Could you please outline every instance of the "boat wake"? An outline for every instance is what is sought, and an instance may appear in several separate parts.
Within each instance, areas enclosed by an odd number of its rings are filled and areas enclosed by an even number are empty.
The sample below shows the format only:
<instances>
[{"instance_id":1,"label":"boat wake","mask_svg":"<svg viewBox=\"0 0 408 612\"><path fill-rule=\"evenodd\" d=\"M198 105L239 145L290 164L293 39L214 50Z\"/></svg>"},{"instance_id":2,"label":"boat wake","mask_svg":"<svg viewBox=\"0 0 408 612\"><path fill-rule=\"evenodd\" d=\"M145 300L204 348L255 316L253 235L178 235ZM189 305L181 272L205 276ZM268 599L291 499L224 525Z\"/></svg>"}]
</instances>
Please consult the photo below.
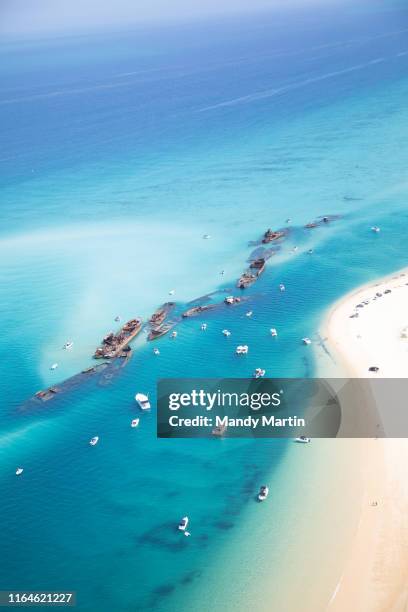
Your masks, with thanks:
<instances>
[{"instance_id":1,"label":"boat wake","mask_svg":"<svg viewBox=\"0 0 408 612\"><path fill-rule=\"evenodd\" d=\"M195 112L206 112L220 108L250 103L284 94L288 92L302 88L312 84L336 77L342 75L365 69L373 65L384 62L389 58L380 57L361 64L356 65L336 71L330 72L319 76L303 79L279 88L262 91L235 98L199 109Z\"/></svg>"}]
</instances>

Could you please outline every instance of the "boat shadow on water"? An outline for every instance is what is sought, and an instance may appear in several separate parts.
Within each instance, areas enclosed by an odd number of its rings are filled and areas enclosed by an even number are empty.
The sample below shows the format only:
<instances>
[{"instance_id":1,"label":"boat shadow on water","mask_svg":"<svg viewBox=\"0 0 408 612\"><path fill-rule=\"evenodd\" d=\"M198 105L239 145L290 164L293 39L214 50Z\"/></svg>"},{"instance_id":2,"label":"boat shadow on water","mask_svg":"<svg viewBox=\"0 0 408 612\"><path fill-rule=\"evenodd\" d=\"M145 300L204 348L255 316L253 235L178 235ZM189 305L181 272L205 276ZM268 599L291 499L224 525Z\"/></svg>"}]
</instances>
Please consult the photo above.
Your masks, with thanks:
<instances>
[{"instance_id":1,"label":"boat shadow on water","mask_svg":"<svg viewBox=\"0 0 408 612\"><path fill-rule=\"evenodd\" d=\"M149 529L136 538L137 546L144 546L149 545L157 549L165 550L172 553L177 553L183 551L188 546L193 546L202 548L207 546L209 537L206 533L202 533L193 538L186 538L177 528L177 522L164 522Z\"/></svg>"}]
</instances>

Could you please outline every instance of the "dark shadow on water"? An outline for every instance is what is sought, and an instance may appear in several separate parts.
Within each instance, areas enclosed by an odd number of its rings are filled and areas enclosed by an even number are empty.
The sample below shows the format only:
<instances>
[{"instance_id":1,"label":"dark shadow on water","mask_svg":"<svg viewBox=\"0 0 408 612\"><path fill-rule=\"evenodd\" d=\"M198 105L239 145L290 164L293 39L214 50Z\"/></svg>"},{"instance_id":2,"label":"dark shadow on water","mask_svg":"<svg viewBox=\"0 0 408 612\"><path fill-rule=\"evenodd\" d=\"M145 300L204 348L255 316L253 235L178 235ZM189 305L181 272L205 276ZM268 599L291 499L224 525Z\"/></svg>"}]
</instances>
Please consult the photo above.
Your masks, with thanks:
<instances>
[{"instance_id":1,"label":"dark shadow on water","mask_svg":"<svg viewBox=\"0 0 408 612\"><path fill-rule=\"evenodd\" d=\"M171 594L175 589L175 586L171 584L165 584L158 587L156 587L152 592L156 595L163 596L167 596Z\"/></svg>"},{"instance_id":2,"label":"dark shadow on water","mask_svg":"<svg viewBox=\"0 0 408 612\"><path fill-rule=\"evenodd\" d=\"M214 527L215 527L220 530L226 531L231 529L234 527L234 523L230 521L224 520L220 520L222 521L217 521L213 523Z\"/></svg>"},{"instance_id":3,"label":"dark shadow on water","mask_svg":"<svg viewBox=\"0 0 408 612\"><path fill-rule=\"evenodd\" d=\"M168 522L155 527L145 532L139 537L137 539L137 543L141 545L145 545L147 544L159 548L167 550L170 552L179 552L183 550L187 544L186 539L180 531L177 530L177 526L173 523Z\"/></svg>"},{"instance_id":4,"label":"dark shadow on water","mask_svg":"<svg viewBox=\"0 0 408 612\"><path fill-rule=\"evenodd\" d=\"M194 580L198 578L202 575L202 571L198 570L192 570L184 575L181 579L180 582L181 585L186 585L191 584Z\"/></svg>"},{"instance_id":5,"label":"dark shadow on water","mask_svg":"<svg viewBox=\"0 0 408 612\"><path fill-rule=\"evenodd\" d=\"M174 490L167 492L165 496L168 498L172 498L180 495L180 491L178 490Z\"/></svg>"}]
</instances>

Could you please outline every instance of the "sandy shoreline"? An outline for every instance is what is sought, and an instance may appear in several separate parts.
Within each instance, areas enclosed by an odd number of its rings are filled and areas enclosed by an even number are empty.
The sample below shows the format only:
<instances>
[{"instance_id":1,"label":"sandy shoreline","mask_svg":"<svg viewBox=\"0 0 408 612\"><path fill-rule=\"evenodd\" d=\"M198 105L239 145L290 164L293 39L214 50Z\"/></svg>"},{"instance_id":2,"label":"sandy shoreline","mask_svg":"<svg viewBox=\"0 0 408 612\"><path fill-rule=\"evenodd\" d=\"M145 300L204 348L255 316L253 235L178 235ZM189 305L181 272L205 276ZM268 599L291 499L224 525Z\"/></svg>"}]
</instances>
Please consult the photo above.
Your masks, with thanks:
<instances>
[{"instance_id":1,"label":"sandy shoreline","mask_svg":"<svg viewBox=\"0 0 408 612\"><path fill-rule=\"evenodd\" d=\"M371 439L359 441L363 449L361 467L363 488L359 522L350 547L347 561L327 607L328 612L340 612L351 610L362 612L406 612L408 608L408 480L406 472L408 461L408 440L404 438L396 439ZM369 283L345 296L330 309L321 331L332 361L326 375L333 376L333 369L339 377L346 375L357 378L384 377L408 378L408 338L401 337L401 333L408 324L408 272L403 270L381 280ZM376 397L379 412L388 408ZM380 369L377 374L368 371L372 365Z\"/></svg>"}]
</instances>

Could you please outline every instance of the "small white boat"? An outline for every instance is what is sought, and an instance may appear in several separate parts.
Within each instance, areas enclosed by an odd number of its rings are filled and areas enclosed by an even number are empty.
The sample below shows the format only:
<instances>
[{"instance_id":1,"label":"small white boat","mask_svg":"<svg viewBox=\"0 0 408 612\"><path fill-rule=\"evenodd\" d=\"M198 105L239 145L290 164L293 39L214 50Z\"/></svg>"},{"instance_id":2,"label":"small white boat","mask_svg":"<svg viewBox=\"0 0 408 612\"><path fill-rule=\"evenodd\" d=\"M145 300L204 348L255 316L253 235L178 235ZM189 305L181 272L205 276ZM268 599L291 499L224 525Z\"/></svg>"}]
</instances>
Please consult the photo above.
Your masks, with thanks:
<instances>
[{"instance_id":1,"label":"small white boat","mask_svg":"<svg viewBox=\"0 0 408 612\"><path fill-rule=\"evenodd\" d=\"M279 286L280 291L283 291L281 292L285 291L286 288L284 284L281 283Z\"/></svg>"},{"instance_id":2,"label":"small white boat","mask_svg":"<svg viewBox=\"0 0 408 612\"><path fill-rule=\"evenodd\" d=\"M56 370L58 367L58 363L54 363L50 368L50 370Z\"/></svg>"},{"instance_id":3,"label":"small white boat","mask_svg":"<svg viewBox=\"0 0 408 612\"><path fill-rule=\"evenodd\" d=\"M296 252L298 251L298 247L296 246L294 246L293 251Z\"/></svg>"},{"instance_id":4,"label":"small white boat","mask_svg":"<svg viewBox=\"0 0 408 612\"><path fill-rule=\"evenodd\" d=\"M247 317L251 317L253 313L253 311L248 311L246 314Z\"/></svg>"},{"instance_id":5,"label":"small white boat","mask_svg":"<svg viewBox=\"0 0 408 612\"><path fill-rule=\"evenodd\" d=\"M201 330L205 331L207 328L207 324L205 323L204 322L201 326Z\"/></svg>"},{"instance_id":6,"label":"small white boat","mask_svg":"<svg viewBox=\"0 0 408 612\"><path fill-rule=\"evenodd\" d=\"M221 270L220 275L224 275L225 274L225 270Z\"/></svg>"},{"instance_id":7,"label":"small white boat","mask_svg":"<svg viewBox=\"0 0 408 612\"><path fill-rule=\"evenodd\" d=\"M236 354L240 355L245 354L247 354L249 349L247 345L238 345L236 349Z\"/></svg>"},{"instance_id":8,"label":"small white boat","mask_svg":"<svg viewBox=\"0 0 408 612\"><path fill-rule=\"evenodd\" d=\"M177 337L177 331L174 331L172 332L170 337L174 339L175 338Z\"/></svg>"},{"instance_id":9,"label":"small white boat","mask_svg":"<svg viewBox=\"0 0 408 612\"><path fill-rule=\"evenodd\" d=\"M131 420L131 427L134 428L138 426L139 424L139 418L138 418Z\"/></svg>"},{"instance_id":10,"label":"small white boat","mask_svg":"<svg viewBox=\"0 0 408 612\"><path fill-rule=\"evenodd\" d=\"M261 486L260 489L258 496L258 500L260 501L264 501L268 496L269 492L269 488L266 486Z\"/></svg>"},{"instance_id":11,"label":"small white boat","mask_svg":"<svg viewBox=\"0 0 408 612\"><path fill-rule=\"evenodd\" d=\"M184 516L186 517L183 517L178 525L178 529L181 531L185 531L188 525L189 521L189 517L188 516Z\"/></svg>"},{"instance_id":12,"label":"small white boat","mask_svg":"<svg viewBox=\"0 0 408 612\"><path fill-rule=\"evenodd\" d=\"M114 320L116 321L114 322L119 322L121 321L121 317L118 315L117 315Z\"/></svg>"},{"instance_id":13,"label":"small white boat","mask_svg":"<svg viewBox=\"0 0 408 612\"><path fill-rule=\"evenodd\" d=\"M91 446L95 446L98 442L100 437L96 436L92 438L89 443Z\"/></svg>"},{"instance_id":14,"label":"small white boat","mask_svg":"<svg viewBox=\"0 0 408 612\"><path fill-rule=\"evenodd\" d=\"M303 344L308 345L312 344L311 343L311 339L307 337L306 337L302 339Z\"/></svg>"},{"instance_id":15,"label":"small white boat","mask_svg":"<svg viewBox=\"0 0 408 612\"><path fill-rule=\"evenodd\" d=\"M174 295L175 294L175 290L173 289L169 291L169 295Z\"/></svg>"},{"instance_id":16,"label":"small white boat","mask_svg":"<svg viewBox=\"0 0 408 612\"><path fill-rule=\"evenodd\" d=\"M153 352L155 355L159 355L160 354L160 350L158 348L154 348L153 351Z\"/></svg>"},{"instance_id":17,"label":"small white boat","mask_svg":"<svg viewBox=\"0 0 408 612\"><path fill-rule=\"evenodd\" d=\"M372 226L371 229L371 231L375 233L379 233L380 232L380 228L377 226Z\"/></svg>"},{"instance_id":18,"label":"small white boat","mask_svg":"<svg viewBox=\"0 0 408 612\"><path fill-rule=\"evenodd\" d=\"M273 337L277 337L278 333L277 335L277 331L276 328L271 328L270 331L271 336Z\"/></svg>"},{"instance_id":19,"label":"small white boat","mask_svg":"<svg viewBox=\"0 0 408 612\"><path fill-rule=\"evenodd\" d=\"M306 444L311 442L311 439L305 436L300 436L294 439L296 443Z\"/></svg>"},{"instance_id":20,"label":"small white boat","mask_svg":"<svg viewBox=\"0 0 408 612\"><path fill-rule=\"evenodd\" d=\"M313 253L313 249L309 249L308 252L308 254L312 254Z\"/></svg>"},{"instance_id":21,"label":"small white boat","mask_svg":"<svg viewBox=\"0 0 408 612\"><path fill-rule=\"evenodd\" d=\"M16 473L17 476L21 475L23 472L23 468L19 468L21 467L17 468Z\"/></svg>"},{"instance_id":22,"label":"small white boat","mask_svg":"<svg viewBox=\"0 0 408 612\"><path fill-rule=\"evenodd\" d=\"M73 342L71 341L69 341L65 343L63 347L66 350L71 350L69 349L73 348Z\"/></svg>"},{"instance_id":23,"label":"small white boat","mask_svg":"<svg viewBox=\"0 0 408 612\"><path fill-rule=\"evenodd\" d=\"M135 399L139 406L141 410L147 410L151 408L151 405L148 396L142 393L138 393L135 395Z\"/></svg>"},{"instance_id":24,"label":"small white boat","mask_svg":"<svg viewBox=\"0 0 408 612\"><path fill-rule=\"evenodd\" d=\"M204 234L203 237L203 239L210 239L211 237L212 236L208 234Z\"/></svg>"},{"instance_id":25,"label":"small white boat","mask_svg":"<svg viewBox=\"0 0 408 612\"><path fill-rule=\"evenodd\" d=\"M254 378L261 378L265 376L266 372L266 370L265 369L257 368L256 369L253 375Z\"/></svg>"},{"instance_id":26,"label":"small white boat","mask_svg":"<svg viewBox=\"0 0 408 612\"><path fill-rule=\"evenodd\" d=\"M235 300L233 296L227 296L224 300L225 303L228 304L234 304Z\"/></svg>"},{"instance_id":27,"label":"small white boat","mask_svg":"<svg viewBox=\"0 0 408 612\"><path fill-rule=\"evenodd\" d=\"M231 334L231 333L228 329L224 329L223 331L222 329L222 333L225 337L229 337Z\"/></svg>"}]
</instances>

